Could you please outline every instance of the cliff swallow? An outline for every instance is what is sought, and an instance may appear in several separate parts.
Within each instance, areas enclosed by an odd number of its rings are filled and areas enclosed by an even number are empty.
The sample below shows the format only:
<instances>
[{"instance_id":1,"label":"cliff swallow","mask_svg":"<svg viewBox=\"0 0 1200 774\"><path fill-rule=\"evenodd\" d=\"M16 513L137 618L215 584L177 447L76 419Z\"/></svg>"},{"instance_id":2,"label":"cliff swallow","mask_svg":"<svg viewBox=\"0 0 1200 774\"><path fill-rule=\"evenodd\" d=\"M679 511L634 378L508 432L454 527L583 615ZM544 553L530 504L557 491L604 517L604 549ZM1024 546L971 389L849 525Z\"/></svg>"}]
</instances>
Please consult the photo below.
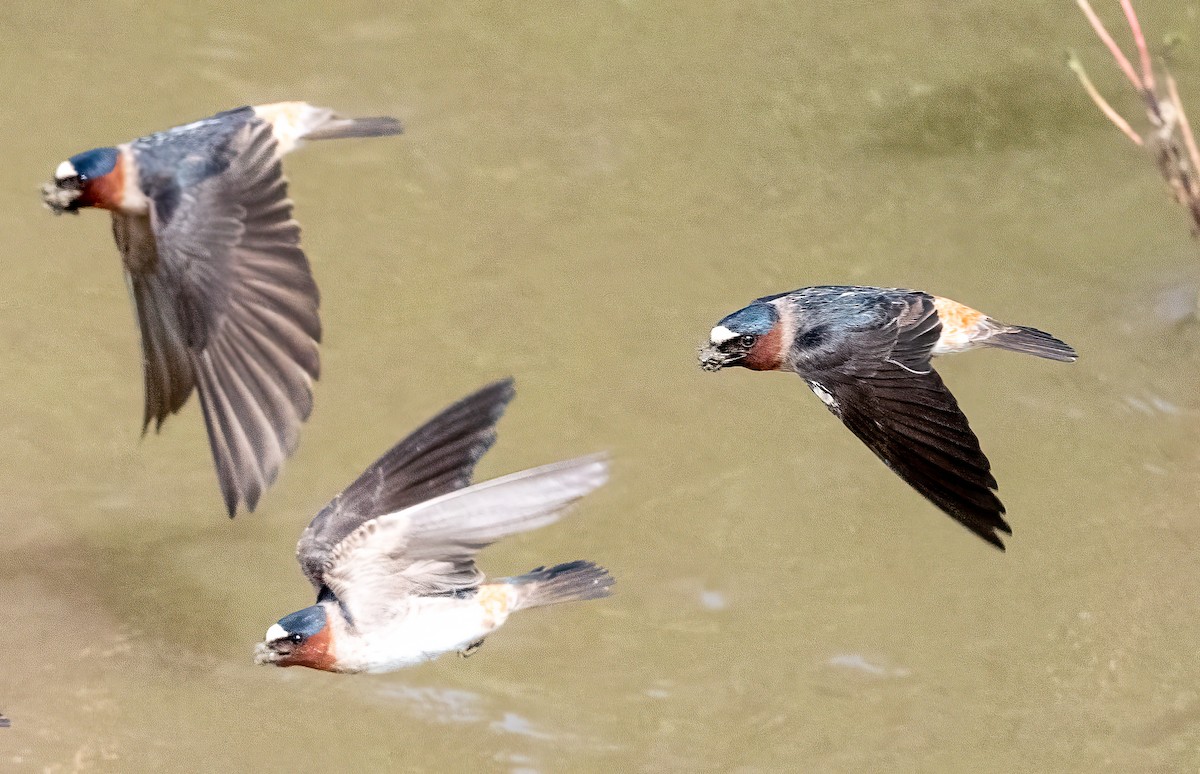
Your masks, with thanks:
<instances>
[{"instance_id":1,"label":"cliff swallow","mask_svg":"<svg viewBox=\"0 0 1200 774\"><path fill-rule=\"evenodd\" d=\"M255 662L347 673L392 671L452 652L469 655L516 610L608 596L613 582L606 570L586 560L538 568L522 575L488 581L474 563L476 552L505 536L532 530L559 520L571 505L606 481L608 464L598 455L551 464L470 486L474 465L495 441L495 425L514 393L510 379L489 386L451 406L388 451L314 518L298 542L297 559L318 594L316 604L279 619L256 647Z\"/></svg>"},{"instance_id":2,"label":"cliff swallow","mask_svg":"<svg viewBox=\"0 0 1200 774\"><path fill-rule=\"evenodd\" d=\"M143 433L154 420L156 432L197 387L225 506L231 518L243 500L251 511L297 444L300 427L312 410L312 384L319 372L319 295L304 253L279 159L308 140L394 135L402 130L394 118L341 118L330 110L295 101L235 109L113 147L92 149L62 162L42 191L45 204L57 214L93 207L109 210L140 327L145 390Z\"/></svg>"},{"instance_id":3,"label":"cliff swallow","mask_svg":"<svg viewBox=\"0 0 1200 774\"><path fill-rule=\"evenodd\" d=\"M930 363L932 357L982 347L994 347L1064 362L1077 360L1074 349L1044 331L1001 323L955 301L913 290L842 286L817 286L762 298L719 321L700 353L701 367L712 372L728 366L795 372L845 425L903 480L982 539L1003 550L998 531L1011 535L988 461L958 404Z\"/></svg>"}]
</instances>

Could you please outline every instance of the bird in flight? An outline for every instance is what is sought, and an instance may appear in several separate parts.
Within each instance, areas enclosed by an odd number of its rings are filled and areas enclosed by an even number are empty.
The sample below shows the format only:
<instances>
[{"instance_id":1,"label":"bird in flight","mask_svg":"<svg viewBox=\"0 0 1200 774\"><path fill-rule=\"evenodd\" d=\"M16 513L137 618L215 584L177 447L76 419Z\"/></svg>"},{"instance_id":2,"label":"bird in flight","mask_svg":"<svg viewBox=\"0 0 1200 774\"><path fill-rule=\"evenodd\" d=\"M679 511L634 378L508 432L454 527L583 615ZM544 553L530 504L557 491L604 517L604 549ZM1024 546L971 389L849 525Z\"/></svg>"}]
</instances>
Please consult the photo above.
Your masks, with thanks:
<instances>
[{"instance_id":1,"label":"bird in flight","mask_svg":"<svg viewBox=\"0 0 1200 774\"><path fill-rule=\"evenodd\" d=\"M231 518L243 502L251 511L297 445L300 427L312 410L312 383L319 376L319 294L300 242L300 227L293 217L280 158L309 140L396 135L403 130L396 118L342 118L330 110L298 101L234 109L113 147L96 148L64 160L42 190L44 203L56 214L92 207L111 211L113 232L133 299L141 335L145 395L143 433L153 421L156 430L185 404L194 387L198 392L224 503Z\"/></svg>"},{"instance_id":2,"label":"bird in flight","mask_svg":"<svg viewBox=\"0 0 1200 774\"><path fill-rule=\"evenodd\" d=\"M914 290L850 286L815 286L762 298L720 320L699 352L701 367L710 372L735 365L758 371L790 371L799 375L830 410L893 471L926 498L984 540L1002 550L1004 545L998 533L1013 534L1004 517L1005 509L993 490L998 488L989 463L957 402L931 364L932 357L983 347L993 347L1064 362L1076 361L1076 352L1064 342L1038 329L1001 323L976 310L949 299Z\"/></svg>"},{"instance_id":3,"label":"bird in flight","mask_svg":"<svg viewBox=\"0 0 1200 774\"><path fill-rule=\"evenodd\" d=\"M605 569L589 561L573 561L511 577L488 580L475 564L475 553L501 538L545 526L559 520L574 503L607 481L607 462L599 454L551 464L471 485L474 465L495 441L495 425L514 394L512 380L501 380L453 404L388 451L312 520L297 544L297 559L316 592L316 604L285 616L269 628L255 652L256 663L347 673L386 672L428 661L451 651L470 656L516 610L609 596L614 581Z\"/></svg>"}]
</instances>

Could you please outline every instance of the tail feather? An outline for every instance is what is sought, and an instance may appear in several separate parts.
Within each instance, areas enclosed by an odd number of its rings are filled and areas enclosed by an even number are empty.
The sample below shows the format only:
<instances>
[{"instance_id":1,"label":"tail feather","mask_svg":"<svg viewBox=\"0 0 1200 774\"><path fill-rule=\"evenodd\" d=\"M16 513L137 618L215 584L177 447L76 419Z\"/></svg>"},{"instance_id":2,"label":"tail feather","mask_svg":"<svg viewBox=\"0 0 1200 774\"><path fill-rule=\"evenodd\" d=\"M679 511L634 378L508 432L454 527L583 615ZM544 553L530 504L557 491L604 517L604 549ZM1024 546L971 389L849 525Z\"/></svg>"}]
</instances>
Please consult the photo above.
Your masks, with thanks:
<instances>
[{"instance_id":1,"label":"tail feather","mask_svg":"<svg viewBox=\"0 0 1200 774\"><path fill-rule=\"evenodd\" d=\"M306 132L301 139L308 140L379 137L401 134L404 128L399 120L391 117L382 116L380 117L350 118L338 118L334 117L317 127Z\"/></svg>"},{"instance_id":2,"label":"tail feather","mask_svg":"<svg viewBox=\"0 0 1200 774\"><path fill-rule=\"evenodd\" d=\"M568 602L595 599L609 596L615 581L606 569L588 561L578 560L547 568L539 567L523 575L507 579L517 589L516 609L532 608Z\"/></svg>"},{"instance_id":3,"label":"tail feather","mask_svg":"<svg viewBox=\"0 0 1200 774\"><path fill-rule=\"evenodd\" d=\"M1074 362L1078 357L1076 351L1064 342L1045 332L1034 328L1021 326L1007 326L986 340L985 345L1011 351L1063 362Z\"/></svg>"}]
</instances>

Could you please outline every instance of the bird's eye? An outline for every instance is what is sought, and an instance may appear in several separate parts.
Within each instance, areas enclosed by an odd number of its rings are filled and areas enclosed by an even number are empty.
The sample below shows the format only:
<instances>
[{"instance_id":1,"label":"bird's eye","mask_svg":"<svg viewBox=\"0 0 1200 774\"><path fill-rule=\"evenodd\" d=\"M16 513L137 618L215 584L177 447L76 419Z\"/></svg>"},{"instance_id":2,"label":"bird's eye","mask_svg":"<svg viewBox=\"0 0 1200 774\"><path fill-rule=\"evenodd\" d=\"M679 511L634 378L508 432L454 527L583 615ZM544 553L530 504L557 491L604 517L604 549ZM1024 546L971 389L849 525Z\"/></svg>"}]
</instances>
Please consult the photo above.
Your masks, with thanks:
<instances>
[{"instance_id":1,"label":"bird's eye","mask_svg":"<svg viewBox=\"0 0 1200 774\"><path fill-rule=\"evenodd\" d=\"M748 334L741 336L740 341L743 348L749 349L755 344L757 337L753 335Z\"/></svg>"},{"instance_id":2,"label":"bird's eye","mask_svg":"<svg viewBox=\"0 0 1200 774\"><path fill-rule=\"evenodd\" d=\"M298 633L293 633L288 636L289 641L293 643L299 644L303 640L303 636Z\"/></svg>"}]
</instances>

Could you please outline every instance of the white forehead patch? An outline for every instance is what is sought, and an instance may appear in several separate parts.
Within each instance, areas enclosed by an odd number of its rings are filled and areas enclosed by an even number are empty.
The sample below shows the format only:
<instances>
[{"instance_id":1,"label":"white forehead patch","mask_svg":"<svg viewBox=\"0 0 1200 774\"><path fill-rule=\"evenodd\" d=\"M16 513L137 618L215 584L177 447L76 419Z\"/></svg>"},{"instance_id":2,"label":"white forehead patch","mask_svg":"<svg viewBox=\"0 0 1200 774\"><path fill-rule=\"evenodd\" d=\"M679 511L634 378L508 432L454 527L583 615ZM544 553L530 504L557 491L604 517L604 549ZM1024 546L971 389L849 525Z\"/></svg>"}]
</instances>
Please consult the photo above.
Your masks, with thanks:
<instances>
[{"instance_id":1,"label":"white forehead patch","mask_svg":"<svg viewBox=\"0 0 1200 774\"><path fill-rule=\"evenodd\" d=\"M722 344L737 337L735 333L724 326L718 325L711 330L710 337L711 343L718 345Z\"/></svg>"},{"instance_id":2,"label":"white forehead patch","mask_svg":"<svg viewBox=\"0 0 1200 774\"><path fill-rule=\"evenodd\" d=\"M288 637L288 632L277 623L271 626L267 631L265 637L265 641L270 642L279 639Z\"/></svg>"},{"instance_id":3,"label":"white forehead patch","mask_svg":"<svg viewBox=\"0 0 1200 774\"><path fill-rule=\"evenodd\" d=\"M62 161L55 171L55 178L61 180L76 177L78 173L73 165L70 161Z\"/></svg>"},{"instance_id":4,"label":"white forehead patch","mask_svg":"<svg viewBox=\"0 0 1200 774\"><path fill-rule=\"evenodd\" d=\"M812 390L829 408L837 408L837 401L830 392L817 382L810 381L808 384Z\"/></svg>"}]
</instances>

